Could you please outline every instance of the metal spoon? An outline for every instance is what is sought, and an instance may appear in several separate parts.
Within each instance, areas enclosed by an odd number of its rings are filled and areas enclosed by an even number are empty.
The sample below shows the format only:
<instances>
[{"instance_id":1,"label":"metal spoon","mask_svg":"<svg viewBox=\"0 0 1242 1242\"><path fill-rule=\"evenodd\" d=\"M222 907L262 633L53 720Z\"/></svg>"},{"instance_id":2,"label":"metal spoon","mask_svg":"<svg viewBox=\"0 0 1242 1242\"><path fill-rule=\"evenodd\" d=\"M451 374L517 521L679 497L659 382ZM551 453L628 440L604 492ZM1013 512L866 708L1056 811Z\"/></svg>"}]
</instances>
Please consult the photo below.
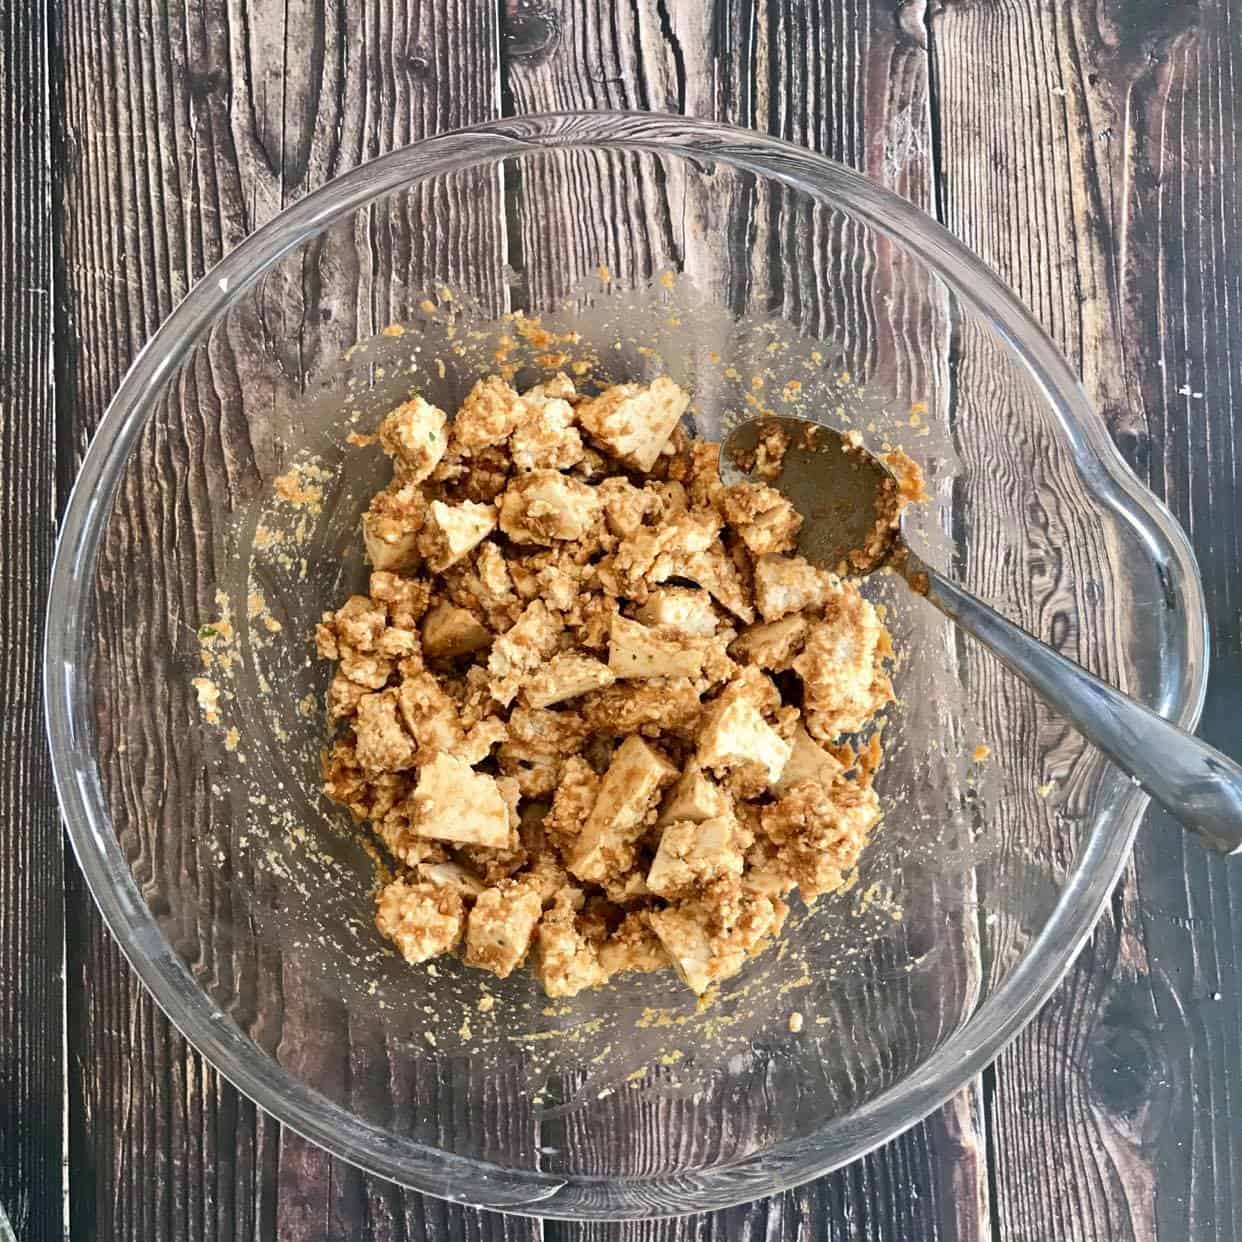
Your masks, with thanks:
<instances>
[{"instance_id":1,"label":"metal spoon","mask_svg":"<svg viewBox=\"0 0 1242 1242\"><path fill-rule=\"evenodd\" d=\"M892 500L901 483L883 462L850 443L840 433L805 419L768 417L735 427L722 446L721 471L726 483L746 479L763 431L778 423L791 440L780 473L772 482L805 516L798 549L812 562L836 569L855 550L871 544L871 555L854 558L854 572L868 572L887 563L942 613L981 642L1188 829L1214 849L1227 854L1242 852L1242 768L1228 757L1118 691L1025 632L936 571L909 549Z\"/></svg>"}]
</instances>

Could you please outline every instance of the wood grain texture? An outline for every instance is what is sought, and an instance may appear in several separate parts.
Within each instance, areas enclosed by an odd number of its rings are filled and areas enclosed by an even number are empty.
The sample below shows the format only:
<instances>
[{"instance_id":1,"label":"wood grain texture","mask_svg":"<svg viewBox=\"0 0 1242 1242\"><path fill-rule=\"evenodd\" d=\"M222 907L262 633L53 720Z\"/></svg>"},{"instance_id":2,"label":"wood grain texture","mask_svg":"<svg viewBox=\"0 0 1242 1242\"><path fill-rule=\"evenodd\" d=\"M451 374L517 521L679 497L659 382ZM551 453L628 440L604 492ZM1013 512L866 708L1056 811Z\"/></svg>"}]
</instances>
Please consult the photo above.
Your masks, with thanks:
<instances>
[{"instance_id":1,"label":"wood grain texture","mask_svg":"<svg viewBox=\"0 0 1242 1242\"><path fill-rule=\"evenodd\" d=\"M1237 396L1242 354L1238 260L1231 248L1240 210L1236 115L1242 56L1242 29L1230 5L1024 2L1000 7L948 2L935 6L931 21L943 136L946 221L1010 281L1070 357L1136 472L1172 506L1193 537L1207 587L1215 664L1203 734L1238 754L1239 686ZM1240 1084L1238 871L1185 842L1175 825L1150 814L1135 859L1104 920L1058 994L995 1067L988 1119L997 1150L995 1212L1002 1236L1151 1239L1238 1237L1239 1101Z\"/></svg>"},{"instance_id":2,"label":"wood grain texture","mask_svg":"<svg viewBox=\"0 0 1242 1242\"><path fill-rule=\"evenodd\" d=\"M48 32L48 5L21 1L0 4L0 498L6 516L0 535L0 805L5 809L0 822L0 1205L9 1215L20 1242L62 1236L61 1185L63 1086L62 1046L63 846L44 739L39 678L44 601L53 547L56 494L56 430L52 378L53 271Z\"/></svg>"},{"instance_id":3,"label":"wood grain texture","mask_svg":"<svg viewBox=\"0 0 1242 1242\"><path fill-rule=\"evenodd\" d=\"M66 66L61 238L69 304L64 318L63 458L71 468L134 353L207 267L294 199L361 161L419 137L498 112L497 13L471 3L333 5L205 2L178 7L139 1L63 6L57 36ZM530 1238L538 1226L445 1205L364 1176L275 1124L218 1077L156 1011L106 934L75 871L68 891L71 1107L71 1222L75 1235L115 1239ZM317 281L274 284L251 335L216 343L185 381L191 416L173 432L159 424L143 441L144 466L127 479L123 520L111 523L100 581L159 550L136 615L161 617L165 599L181 598L187 616L211 575L213 550L196 513L212 495L233 494L269 462L270 445L248 442L234 423L255 373L283 374L295 392L318 352L370 335L402 309L395 264L417 265L428 245L438 244L437 271L450 280L463 271L491 276L494 303L500 291L499 202L464 206L449 193L417 203L360 257L340 235L319 247ZM167 871L184 884L210 886L210 860L199 843L162 819L166 806L208 824L201 772L165 734L167 717L157 709L138 721L109 713L103 687L105 753L115 757L124 746L143 761L104 768L110 798L145 833L128 841L148 879ZM349 1040L339 1014L320 1007L268 961L258 1028L291 1059L314 1060L323 1040ZM158 678L169 635L136 629L119 590L101 594L100 645L104 665L126 678ZM348 295L359 262L370 265L372 301L360 306ZM239 964L209 938L202 945L206 968L229 972ZM199 928L181 926L194 951ZM434 244L419 219L436 220ZM476 212L484 227L460 223Z\"/></svg>"}]
</instances>

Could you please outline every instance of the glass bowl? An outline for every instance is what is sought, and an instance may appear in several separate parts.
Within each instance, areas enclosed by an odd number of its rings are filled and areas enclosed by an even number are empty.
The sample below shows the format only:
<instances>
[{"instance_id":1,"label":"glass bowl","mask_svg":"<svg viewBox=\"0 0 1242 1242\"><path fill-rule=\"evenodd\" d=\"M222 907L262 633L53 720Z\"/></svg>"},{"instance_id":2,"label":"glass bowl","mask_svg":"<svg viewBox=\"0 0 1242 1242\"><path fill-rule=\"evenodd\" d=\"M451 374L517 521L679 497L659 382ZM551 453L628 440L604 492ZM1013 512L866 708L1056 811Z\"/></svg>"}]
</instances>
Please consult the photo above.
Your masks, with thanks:
<instances>
[{"instance_id":1,"label":"glass bowl","mask_svg":"<svg viewBox=\"0 0 1242 1242\"><path fill-rule=\"evenodd\" d=\"M48 609L45 691L58 790L79 862L112 933L169 1018L230 1081L285 1124L360 1167L437 1196L501 1210L565 1217L636 1217L713 1209L785 1189L854 1159L929 1113L985 1066L1048 996L1093 925L1121 869L1146 800L1129 781L889 574L866 586L886 607L900 652L880 790L886 814L849 890L796 911L779 946L756 959L703 1010L671 975L633 977L567 1001L547 1002L523 972L502 983L452 962L409 968L381 942L371 923L374 864L346 815L317 794L327 666L312 657L312 623L365 578L356 520L386 465L362 435L413 388L450 410L476 375L507 365L528 378L564 366L597 380L669 373L694 391L693 430L717 436L730 419L764 409L810 414L904 448L925 468L933 498L921 515L920 550L1007 614L1162 713L1194 726L1206 676L1204 613L1195 563L1183 533L1126 469L1066 363L1014 296L944 230L907 203L807 150L724 126L654 115L590 114L511 119L419 142L354 170L289 208L232 253L192 290L134 362L94 440L67 508Z\"/></svg>"}]
</instances>

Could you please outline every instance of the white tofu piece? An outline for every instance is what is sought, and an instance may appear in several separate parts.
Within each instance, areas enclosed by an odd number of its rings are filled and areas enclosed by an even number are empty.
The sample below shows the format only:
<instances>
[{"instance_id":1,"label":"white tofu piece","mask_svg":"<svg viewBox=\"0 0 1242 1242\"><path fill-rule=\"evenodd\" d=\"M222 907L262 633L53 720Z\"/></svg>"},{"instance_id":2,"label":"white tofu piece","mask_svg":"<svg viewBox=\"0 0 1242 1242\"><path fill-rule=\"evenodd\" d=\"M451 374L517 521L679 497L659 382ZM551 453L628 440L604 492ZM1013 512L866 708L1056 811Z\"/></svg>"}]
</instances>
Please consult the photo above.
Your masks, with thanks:
<instances>
[{"instance_id":1,"label":"white tofu piece","mask_svg":"<svg viewBox=\"0 0 1242 1242\"><path fill-rule=\"evenodd\" d=\"M537 470L520 477L509 484L500 500L499 523L501 531L516 544L552 544L558 541L581 540L591 529L600 513L601 499L593 487L554 470Z\"/></svg>"},{"instance_id":2,"label":"white tofu piece","mask_svg":"<svg viewBox=\"0 0 1242 1242\"><path fill-rule=\"evenodd\" d=\"M744 868L744 850L751 842L732 815L697 822L686 820L672 822L664 828L657 851L647 875L647 887L658 895L673 898L692 892L725 875L741 876Z\"/></svg>"},{"instance_id":3,"label":"white tofu piece","mask_svg":"<svg viewBox=\"0 0 1242 1242\"><path fill-rule=\"evenodd\" d=\"M598 396L579 405L577 411L579 424L597 444L612 456L643 471L650 471L689 404L689 394L667 377L660 377L648 387L635 384L622 384L611 387Z\"/></svg>"},{"instance_id":4,"label":"white tofu piece","mask_svg":"<svg viewBox=\"0 0 1242 1242\"><path fill-rule=\"evenodd\" d=\"M811 780L827 788L845 771L844 765L820 746L800 723L796 728L792 740L792 751L779 780L772 786L775 793L782 794L795 784Z\"/></svg>"},{"instance_id":5,"label":"white tofu piece","mask_svg":"<svg viewBox=\"0 0 1242 1242\"><path fill-rule=\"evenodd\" d=\"M812 609L822 609L827 602L839 589L839 580L836 575L812 565L800 556L784 556L777 553L761 556L756 562L754 579L756 604L764 621L774 621L791 613Z\"/></svg>"},{"instance_id":6,"label":"white tofu piece","mask_svg":"<svg viewBox=\"0 0 1242 1242\"><path fill-rule=\"evenodd\" d=\"M662 827L676 821L688 821L697 823L730 814L732 808L729 795L707 776L697 764L692 763L683 772L666 797L657 820L657 826Z\"/></svg>"},{"instance_id":7,"label":"white tofu piece","mask_svg":"<svg viewBox=\"0 0 1242 1242\"><path fill-rule=\"evenodd\" d=\"M396 408L385 417L379 428L379 440L385 452L393 458L403 481L417 483L428 477L444 455L447 444L447 418L444 412L417 396Z\"/></svg>"},{"instance_id":8,"label":"white tofu piece","mask_svg":"<svg viewBox=\"0 0 1242 1242\"><path fill-rule=\"evenodd\" d=\"M523 683L522 695L531 708L544 708L612 684L617 679L611 669L598 660L571 652L566 652L555 656Z\"/></svg>"},{"instance_id":9,"label":"white tofu piece","mask_svg":"<svg viewBox=\"0 0 1242 1242\"><path fill-rule=\"evenodd\" d=\"M474 900L485 888L483 881L469 869L454 861L419 863L416 868L419 878L429 884L452 890L465 900Z\"/></svg>"},{"instance_id":10,"label":"white tofu piece","mask_svg":"<svg viewBox=\"0 0 1242 1242\"><path fill-rule=\"evenodd\" d=\"M406 675L396 693L404 723L420 750L420 759L441 750L455 750L462 742L462 729L456 705L429 671L424 670Z\"/></svg>"},{"instance_id":11,"label":"white tofu piece","mask_svg":"<svg viewBox=\"0 0 1242 1242\"><path fill-rule=\"evenodd\" d=\"M632 734L618 748L602 781L593 806L573 847L568 863L569 870L580 879L599 884L626 871L632 863L634 843L644 828L646 817L660 790L677 776L677 770L638 736Z\"/></svg>"},{"instance_id":12,"label":"white tofu piece","mask_svg":"<svg viewBox=\"0 0 1242 1242\"><path fill-rule=\"evenodd\" d=\"M636 612L636 619L648 625L671 627L691 636L713 636L718 628L718 617L707 590L678 587L662 587L651 592L647 600Z\"/></svg>"},{"instance_id":13,"label":"white tofu piece","mask_svg":"<svg viewBox=\"0 0 1242 1242\"><path fill-rule=\"evenodd\" d=\"M416 833L423 837L460 844L480 845L492 848L507 848L511 838L511 826L508 806L494 778L474 771L464 760L442 752L420 770L418 784L412 797Z\"/></svg>"},{"instance_id":14,"label":"white tofu piece","mask_svg":"<svg viewBox=\"0 0 1242 1242\"><path fill-rule=\"evenodd\" d=\"M611 620L608 666L618 678L681 677L697 678L702 672L704 654L701 648L688 644L685 636L650 628L616 613Z\"/></svg>"},{"instance_id":15,"label":"white tofu piece","mask_svg":"<svg viewBox=\"0 0 1242 1242\"><path fill-rule=\"evenodd\" d=\"M441 601L431 608L422 620L422 642L424 654L431 658L458 658L486 648L493 642L491 632L467 610Z\"/></svg>"},{"instance_id":16,"label":"white tofu piece","mask_svg":"<svg viewBox=\"0 0 1242 1242\"><path fill-rule=\"evenodd\" d=\"M779 672L789 668L795 657L804 645L808 630L808 621L796 613L776 621L759 623L746 628L729 647L729 654L740 663Z\"/></svg>"},{"instance_id":17,"label":"white tofu piece","mask_svg":"<svg viewBox=\"0 0 1242 1242\"><path fill-rule=\"evenodd\" d=\"M458 562L483 541L496 528L497 518L495 506L466 501L452 505L436 500L430 503L419 541L419 546L431 571L439 573Z\"/></svg>"},{"instance_id":18,"label":"white tofu piece","mask_svg":"<svg viewBox=\"0 0 1242 1242\"><path fill-rule=\"evenodd\" d=\"M479 895L467 919L465 961L469 965L488 970L502 978L507 977L526 957L535 928L542 914L542 900L536 887L521 881L507 880L494 887L486 889Z\"/></svg>"},{"instance_id":19,"label":"white tofu piece","mask_svg":"<svg viewBox=\"0 0 1242 1242\"><path fill-rule=\"evenodd\" d=\"M792 752L792 747L764 719L760 711L749 701L740 698L714 705L709 712L699 735L696 759L702 767L719 773L746 762L756 762L765 770L769 784L775 784L780 778Z\"/></svg>"}]
</instances>

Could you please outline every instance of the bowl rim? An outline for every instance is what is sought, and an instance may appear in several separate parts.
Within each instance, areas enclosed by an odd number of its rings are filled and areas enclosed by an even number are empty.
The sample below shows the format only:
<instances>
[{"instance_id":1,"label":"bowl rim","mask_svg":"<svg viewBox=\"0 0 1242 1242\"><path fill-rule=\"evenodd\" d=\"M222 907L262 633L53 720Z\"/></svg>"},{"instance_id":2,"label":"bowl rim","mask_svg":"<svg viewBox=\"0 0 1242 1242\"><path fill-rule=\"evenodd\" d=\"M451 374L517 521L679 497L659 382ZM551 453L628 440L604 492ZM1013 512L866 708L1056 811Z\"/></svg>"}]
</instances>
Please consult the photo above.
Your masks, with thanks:
<instances>
[{"instance_id":1,"label":"bowl rim","mask_svg":"<svg viewBox=\"0 0 1242 1242\"><path fill-rule=\"evenodd\" d=\"M857 1159L920 1121L983 1070L1032 1018L1069 968L1104 907L1128 856L1147 797L1130 785L1093 826L1047 922L1010 975L957 1031L908 1076L827 1127L726 1164L676 1175L632 1178L556 1174L510 1168L396 1138L308 1087L254 1047L193 978L148 911L112 831L90 742L86 677L77 675L84 627L62 621L84 615L102 534L124 467L162 387L221 314L283 256L365 202L444 173L556 149L635 150L692 161L717 161L842 207L910 250L995 330L1054 410L1084 485L1140 538L1168 585L1167 600L1185 617L1185 650L1177 682L1151 707L1192 730L1202 710L1207 678L1207 622L1199 573L1189 539L1164 505L1131 472L1065 358L1013 292L948 230L911 203L833 160L759 132L668 114L636 112L567 112L505 118L426 138L354 168L298 201L252 234L204 275L137 354L97 429L65 508L51 579L45 626L43 690L54 779L73 849L106 924L140 980L177 1029L228 1081L284 1125L364 1170L434 1196L470 1205L550 1218L619 1219L678 1215L722 1208L789 1189Z\"/></svg>"}]
</instances>

